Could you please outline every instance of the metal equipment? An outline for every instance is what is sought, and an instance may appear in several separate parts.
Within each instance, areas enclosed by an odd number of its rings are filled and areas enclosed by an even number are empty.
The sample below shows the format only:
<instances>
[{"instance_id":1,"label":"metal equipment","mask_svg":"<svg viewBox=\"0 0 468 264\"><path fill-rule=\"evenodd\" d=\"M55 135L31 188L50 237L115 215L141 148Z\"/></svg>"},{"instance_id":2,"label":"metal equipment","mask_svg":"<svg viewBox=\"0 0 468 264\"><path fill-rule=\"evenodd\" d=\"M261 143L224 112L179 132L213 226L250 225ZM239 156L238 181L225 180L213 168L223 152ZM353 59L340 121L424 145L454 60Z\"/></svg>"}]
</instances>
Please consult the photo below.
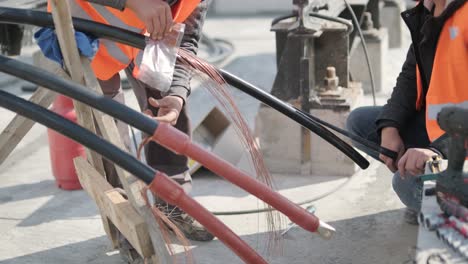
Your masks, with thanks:
<instances>
[{"instance_id":1,"label":"metal equipment","mask_svg":"<svg viewBox=\"0 0 468 264\"><path fill-rule=\"evenodd\" d=\"M448 107L443 109L438 116L438 122L440 127L446 132L450 139L448 167L445 171L431 175L426 175L419 177L423 181L436 179L435 195L442 214L428 215L420 214L420 223L430 230L436 232L438 238L468 261L468 174L463 171L464 164L467 157L468 143L468 110L455 107Z\"/></svg>"},{"instance_id":2,"label":"metal equipment","mask_svg":"<svg viewBox=\"0 0 468 264\"><path fill-rule=\"evenodd\" d=\"M353 89L342 89L351 87L349 80L349 35L354 27L351 22L338 17L345 7L343 0L333 1L309 0L293 0L294 9L291 14L283 16L273 20L271 30L276 33L276 40L277 74L270 94L293 105L303 113L324 117L327 122L335 124L344 124L344 120L360 94L360 86ZM281 119L267 108L262 107L258 115L260 145L264 146L264 154L266 161L272 172L281 173L328 175L341 175L345 176L355 171L354 166L348 162L339 154L317 155L317 153L333 153L306 129L285 126L281 129L275 129L269 125L276 122L285 123ZM287 135L298 135L293 147L287 139ZM286 146L291 150L288 156L278 155ZM330 166L329 161L343 165L339 167ZM269 141L269 139L278 138L285 140Z\"/></svg>"}]
</instances>

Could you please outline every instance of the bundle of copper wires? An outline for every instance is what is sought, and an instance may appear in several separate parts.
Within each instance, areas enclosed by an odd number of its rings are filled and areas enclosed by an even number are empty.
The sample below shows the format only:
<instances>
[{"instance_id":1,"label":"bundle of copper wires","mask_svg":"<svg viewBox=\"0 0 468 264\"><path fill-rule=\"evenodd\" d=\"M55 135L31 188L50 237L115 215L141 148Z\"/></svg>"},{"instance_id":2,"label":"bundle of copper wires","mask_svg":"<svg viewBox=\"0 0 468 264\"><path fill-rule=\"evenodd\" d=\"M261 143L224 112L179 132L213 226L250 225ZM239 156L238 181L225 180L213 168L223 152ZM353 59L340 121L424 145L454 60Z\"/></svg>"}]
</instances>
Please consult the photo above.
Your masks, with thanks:
<instances>
[{"instance_id":1,"label":"bundle of copper wires","mask_svg":"<svg viewBox=\"0 0 468 264\"><path fill-rule=\"evenodd\" d=\"M158 224L163 239L167 246L169 252L173 257L173 262L174 264L178 263L172 244L172 240L169 232L169 228L174 233L177 239L182 245L185 253L186 261L189 264L194 263L194 259L192 254L189 248L191 244L190 243L182 232L173 222L174 221L170 219L170 215L166 215L158 206L159 205L152 203L151 205L147 195L149 190L147 186L141 190L141 194L144 200L146 205L150 208L152 213ZM145 264L148 262L145 258Z\"/></svg>"},{"instance_id":2,"label":"bundle of copper wires","mask_svg":"<svg viewBox=\"0 0 468 264\"><path fill-rule=\"evenodd\" d=\"M204 61L192 53L180 47L178 54L178 62L194 71L194 77L200 79L205 87L219 103L225 113L232 122L242 144L249 154L252 166L255 168L257 178L274 190L274 184L271 176L264 162L262 155L256 142L246 122L235 103L231 94L228 90L229 86L220 73L210 64ZM281 215L268 205L264 204L267 208L267 228L269 232L269 236L267 248L271 252L279 245L280 237L277 231L281 228L282 220Z\"/></svg>"}]
</instances>

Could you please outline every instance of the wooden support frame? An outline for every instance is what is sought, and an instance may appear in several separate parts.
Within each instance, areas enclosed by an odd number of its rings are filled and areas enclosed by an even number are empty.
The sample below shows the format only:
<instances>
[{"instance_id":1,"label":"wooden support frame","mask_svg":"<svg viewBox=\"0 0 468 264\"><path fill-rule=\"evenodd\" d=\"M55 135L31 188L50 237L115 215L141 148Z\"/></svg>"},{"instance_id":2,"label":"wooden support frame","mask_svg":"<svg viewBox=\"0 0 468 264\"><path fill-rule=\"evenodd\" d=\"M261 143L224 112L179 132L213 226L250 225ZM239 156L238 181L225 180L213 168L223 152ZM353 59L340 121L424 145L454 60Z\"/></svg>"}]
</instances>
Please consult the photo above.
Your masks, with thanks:
<instances>
[{"instance_id":1,"label":"wooden support frame","mask_svg":"<svg viewBox=\"0 0 468 264\"><path fill-rule=\"evenodd\" d=\"M71 77L72 80L83 85L84 83L83 73L80 66L80 57L78 53L77 45L75 39L73 26L70 18L63 15L67 13L68 3L67 1L61 1L51 0L50 4L52 8L52 14L56 31L56 32L66 68ZM78 122L82 126L92 132L96 133L96 129L91 109L80 102L74 101L75 110ZM118 232L117 228L110 223L107 218L103 217L102 219L104 228L109 237L114 248L117 248L119 244ZM86 148L86 155L91 164L103 175L105 174L102 158L94 152Z\"/></svg>"},{"instance_id":2,"label":"wooden support frame","mask_svg":"<svg viewBox=\"0 0 468 264\"><path fill-rule=\"evenodd\" d=\"M103 216L108 218L120 231L134 247L137 252L143 257L148 258L152 256L153 252L151 240L145 221L132 206L122 195L119 191L112 187L98 171L94 168L82 157L77 157L74 162L80 182L89 195L93 198L102 210Z\"/></svg>"},{"instance_id":3,"label":"wooden support frame","mask_svg":"<svg viewBox=\"0 0 468 264\"><path fill-rule=\"evenodd\" d=\"M0 135L0 165L4 162L33 126L35 122L20 115L16 115L3 131ZM54 92L41 87L39 87L28 100L43 107L48 108L52 103L56 96ZM49 70L56 75L65 78L69 78L67 73L55 63L45 58L39 51L37 54L34 54L34 64Z\"/></svg>"},{"instance_id":4,"label":"wooden support frame","mask_svg":"<svg viewBox=\"0 0 468 264\"><path fill-rule=\"evenodd\" d=\"M84 188L96 202L101 214L104 228L114 248L119 248L119 230L141 256L155 263L169 263L173 262L162 237L159 227L150 209L146 206L140 190L146 185L127 172L116 166L116 172L128 198L126 201L105 179L105 173L102 158L94 152L88 149L86 151L89 163L82 159L75 160L76 167L80 180ZM37 65L50 70L58 76L69 79L88 87L98 93L103 94L100 85L91 68L89 59L79 56L76 44L69 6L67 1L59 0L51 0L52 13L57 35L64 59L66 71L58 64L47 59L41 54L34 58ZM113 118L105 115L98 111L94 110L79 102L73 101L79 124L89 130L96 133L96 123L104 138L120 148L125 149ZM0 135L0 165L7 158L32 127L34 122L21 116L17 115ZM56 94L49 90L40 87L31 97L30 101L43 107L49 107L55 98Z\"/></svg>"},{"instance_id":5,"label":"wooden support frame","mask_svg":"<svg viewBox=\"0 0 468 264\"><path fill-rule=\"evenodd\" d=\"M53 16L57 34L66 65L74 81L81 83L98 93L102 94L102 90L97 79L92 70L88 59L79 56L74 37L74 33L69 6L67 1L59 0L52 0L51 3L53 12ZM172 260L169 254L161 234L159 227L154 218L150 209L145 204L141 192L144 184L128 173L120 168L116 166L116 171L120 181L128 197L128 200L133 207L143 218L146 222L151 240L144 242L151 245L144 251L139 252L143 257L147 257L150 253L148 248L152 249L154 254L150 259L156 263L170 263ZM96 110L92 110L86 107L82 108L80 104L75 104L75 110L83 114L82 119L78 118L79 122L83 121L92 126L94 125L93 116L104 138L124 150L125 148L113 119ZM109 205L103 203L100 207L104 222L107 218L106 210ZM137 239L126 237L129 242L136 248L142 248ZM97 166L97 172L104 176L104 171L99 170L100 162L96 162L95 158L91 159L93 167ZM114 211L118 215L124 213L124 210ZM113 241L112 229L108 234ZM106 223L104 224L106 230Z\"/></svg>"}]
</instances>

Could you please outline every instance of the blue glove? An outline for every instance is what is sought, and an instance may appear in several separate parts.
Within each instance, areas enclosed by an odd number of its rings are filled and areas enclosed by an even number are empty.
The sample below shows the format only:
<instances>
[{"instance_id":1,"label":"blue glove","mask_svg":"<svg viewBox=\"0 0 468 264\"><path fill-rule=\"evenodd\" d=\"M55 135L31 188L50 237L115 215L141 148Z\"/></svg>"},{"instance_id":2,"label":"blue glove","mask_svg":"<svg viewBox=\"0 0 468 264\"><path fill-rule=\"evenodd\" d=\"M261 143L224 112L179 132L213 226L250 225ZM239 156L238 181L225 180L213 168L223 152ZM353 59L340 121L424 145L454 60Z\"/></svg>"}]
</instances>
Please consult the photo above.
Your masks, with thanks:
<instances>
[{"instance_id":1,"label":"blue glove","mask_svg":"<svg viewBox=\"0 0 468 264\"><path fill-rule=\"evenodd\" d=\"M54 29L48 28L42 28L33 35L38 44L41 50L46 57L59 63L64 66L63 58L55 31ZM99 41L97 38L93 37L81 32L76 31L75 36L80 54L90 59L94 58L94 57L98 50L99 46Z\"/></svg>"}]
</instances>

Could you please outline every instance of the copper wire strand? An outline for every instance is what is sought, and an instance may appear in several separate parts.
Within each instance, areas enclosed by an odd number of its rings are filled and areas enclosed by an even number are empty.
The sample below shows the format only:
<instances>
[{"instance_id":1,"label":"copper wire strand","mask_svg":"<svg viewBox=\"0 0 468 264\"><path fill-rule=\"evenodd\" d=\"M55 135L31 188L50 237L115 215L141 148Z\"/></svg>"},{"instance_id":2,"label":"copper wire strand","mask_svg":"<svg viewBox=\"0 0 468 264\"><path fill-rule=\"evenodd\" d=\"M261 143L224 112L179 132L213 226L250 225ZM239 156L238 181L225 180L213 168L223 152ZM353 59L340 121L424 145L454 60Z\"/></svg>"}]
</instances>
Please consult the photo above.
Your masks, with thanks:
<instances>
[{"instance_id":1,"label":"copper wire strand","mask_svg":"<svg viewBox=\"0 0 468 264\"><path fill-rule=\"evenodd\" d=\"M137 152L137 159L140 160L141 160L141 157L143 149L152 139L152 137L148 136L146 138L141 141L138 147Z\"/></svg>"},{"instance_id":2,"label":"copper wire strand","mask_svg":"<svg viewBox=\"0 0 468 264\"><path fill-rule=\"evenodd\" d=\"M274 190L274 183L272 177L267 169L257 143L254 138L245 120L239 110L231 94L228 90L229 86L220 73L211 65L185 49L180 48L178 54L179 62L193 70L196 74L193 76L203 81L204 86L218 102L228 117L234 124L235 130L243 146L248 152L251 163L255 169L257 178ZM267 247L268 252L277 252L282 246L282 238L277 230L281 228L284 219L278 212L271 210L266 214L269 237ZM267 209L272 209L271 205L264 204Z\"/></svg>"},{"instance_id":3,"label":"copper wire strand","mask_svg":"<svg viewBox=\"0 0 468 264\"><path fill-rule=\"evenodd\" d=\"M203 85L218 102L229 119L233 122L235 131L238 136L243 146L247 151L249 155L251 164L255 170L257 179L264 183L272 189L276 189L271 175L266 167L262 154L260 153L258 145L253 136L245 120L239 110L231 94L228 90L228 85L220 73L211 65L185 49L180 48L178 54L178 62L192 70L195 74L194 77L199 78L206 85ZM274 210L270 205L263 203L265 208L270 209L266 212L267 232L268 230L267 251L269 254L283 250L282 246L282 238L277 230L280 230L284 223L284 219L281 214ZM139 145L137 152L138 159L141 159L141 154L144 146L152 140L152 136L147 136ZM156 219L160 222L162 217L158 217L159 214L165 215L158 210L156 212L153 210ZM171 224L175 226L169 219L167 219ZM169 230L162 230L163 233Z\"/></svg>"},{"instance_id":4,"label":"copper wire strand","mask_svg":"<svg viewBox=\"0 0 468 264\"><path fill-rule=\"evenodd\" d=\"M194 263L194 259L192 253L190 249L190 243L183 233L181 231L168 216L161 211L155 204L151 205L148 200L147 192L150 188L146 187L141 190L146 206L150 208L153 215L156 220L161 231L162 236L167 246L169 251L173 258L173 263L176 264L178 263L172 244L171 236L169 232L169 228L171 228L177 239L183 246L186 259L186 263L190 264Z\"/></svg>"}]
</instances>

